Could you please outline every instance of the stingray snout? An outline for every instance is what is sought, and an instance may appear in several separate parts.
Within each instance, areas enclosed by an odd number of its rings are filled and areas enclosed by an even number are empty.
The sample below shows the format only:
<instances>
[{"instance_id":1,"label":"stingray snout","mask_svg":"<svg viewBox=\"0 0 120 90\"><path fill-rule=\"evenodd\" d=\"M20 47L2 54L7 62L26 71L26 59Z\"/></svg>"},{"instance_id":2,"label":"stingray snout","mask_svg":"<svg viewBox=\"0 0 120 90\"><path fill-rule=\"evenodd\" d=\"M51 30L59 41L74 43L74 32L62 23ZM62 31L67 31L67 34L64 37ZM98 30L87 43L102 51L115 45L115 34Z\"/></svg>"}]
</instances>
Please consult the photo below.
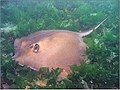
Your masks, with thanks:
<instances>
[{"instance_id":1,"label":"stingray snout","mask_svg":"<svg viewBox=\"0 0 120 90\"><path fill-rule=\"evenodd\" d=\"M20 54L19 53L15 53L15 54L13 57L12 55L12 59L16 59Z\"/></svg>"}]
</instances>

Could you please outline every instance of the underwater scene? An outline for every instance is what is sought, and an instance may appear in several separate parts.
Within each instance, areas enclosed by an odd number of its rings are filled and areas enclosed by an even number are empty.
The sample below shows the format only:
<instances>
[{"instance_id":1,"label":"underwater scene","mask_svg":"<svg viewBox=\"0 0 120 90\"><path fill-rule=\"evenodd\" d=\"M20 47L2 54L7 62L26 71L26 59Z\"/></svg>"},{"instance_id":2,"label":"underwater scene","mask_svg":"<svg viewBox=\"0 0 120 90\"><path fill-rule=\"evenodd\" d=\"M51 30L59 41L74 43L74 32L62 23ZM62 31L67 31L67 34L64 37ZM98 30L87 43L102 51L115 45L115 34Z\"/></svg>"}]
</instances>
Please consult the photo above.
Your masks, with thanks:
<instances>
[{"instance_id":1,"label":"underwater scene","mask_svg":"<svg viewBox=\"0 0 120 90\"><path fill-rule=\"evenodd\" d=\"M0 41L1 57L0 69L1 83L1 89L119 89L119 27L119 6L120 0L1 0L1 7L0 16L1 20L0 33L1 37Z\"/></svg>"}]
</instances>

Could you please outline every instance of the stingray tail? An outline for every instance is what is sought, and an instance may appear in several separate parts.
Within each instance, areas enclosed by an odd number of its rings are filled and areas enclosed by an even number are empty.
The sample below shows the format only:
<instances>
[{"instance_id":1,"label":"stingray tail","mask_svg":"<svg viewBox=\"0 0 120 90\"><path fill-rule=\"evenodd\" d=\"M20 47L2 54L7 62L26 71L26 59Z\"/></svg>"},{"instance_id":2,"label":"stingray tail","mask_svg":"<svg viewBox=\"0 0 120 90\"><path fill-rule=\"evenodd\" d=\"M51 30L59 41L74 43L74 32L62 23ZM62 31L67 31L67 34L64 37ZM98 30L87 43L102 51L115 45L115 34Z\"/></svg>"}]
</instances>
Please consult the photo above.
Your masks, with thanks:
<instances>
[{"instance_id":1,"label":"stingray tail","mask_svg":"<svg viewBox=\"0 0 120 90\"><path fill-rule=\"evenodd\" d=\"M80 32L80 36L84 37L85 36L89 35L92 31L93 33L93 30L95 30L100 27L100 25L104 23L108 17L106 17L106 18L99 23L99 24L92 28L82 32Z\"/></svg>"}]
</instances>

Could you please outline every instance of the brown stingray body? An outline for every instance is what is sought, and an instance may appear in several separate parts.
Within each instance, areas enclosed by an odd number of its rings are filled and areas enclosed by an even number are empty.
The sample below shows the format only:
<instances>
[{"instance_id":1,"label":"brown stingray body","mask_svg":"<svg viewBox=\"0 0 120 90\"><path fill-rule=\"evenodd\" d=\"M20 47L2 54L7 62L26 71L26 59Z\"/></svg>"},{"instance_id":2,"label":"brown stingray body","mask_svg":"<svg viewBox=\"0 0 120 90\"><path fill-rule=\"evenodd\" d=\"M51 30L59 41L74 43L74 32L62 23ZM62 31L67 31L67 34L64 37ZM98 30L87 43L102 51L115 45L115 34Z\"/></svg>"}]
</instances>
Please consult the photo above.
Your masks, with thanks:
<instances>
[{"instance_id":1,"label":"brown stingray body","mask_svg":"<svg viewBox=\"0 0 120 90\"><path fill-rule=\"evenodd\" d=\"M41 67L57 68L57 67L65 69L67 71L69 71L69 65L77 64L77 66L80 62L80 61L84 60L84 58L83 56L85 53L87 45L84 43L82 37L80 37L78 33L67 31L62 30L58 30L54 31L55 30L51 30L49 31L41 31L37 33L38 35L39 36L35 37L36 34L34 32L34 34L27 37L22 38L18 40L18 38L15 42L15 46L16 46L20 49L18 50L17 48L16 53L15 60L19 62L20 64L29 66L30 67L37 70ZM38 52L39 53L34 53L32 48L29 47L34 44L39 44L40 48ZM38 40L35 38L39 38ZM18 55L16 54L19 53Z\"/></svg>"},{"instance_id":2,"label":"brown stingray body","mask_svg":"<svg viewBox=\"0 0 120 90\"><path fill-rule=\"evenodd\" d=\"M16 39L14 44L15 50L15 54L14 59L19 62L20 65L25 65L33 69L38 70L42 67L49 67L49 69L55 68L60 67L58 68L63 68L63 70L65 73L69 73L70 72L70 68L69 66L74 64L79 65L80 63L80 61L84 61L85 59L84 54L85 56L86 52L85 54L87 46L83 41L83 36L85 36L89 34L94 30L92 29L86 32L75 32L64 30L44 30L36 32L28 36L24 37L20 39ZM106 20L103 20L102 23L101 23L94 28L95 29L101 24Z\"/></svg>"}]
</instances>

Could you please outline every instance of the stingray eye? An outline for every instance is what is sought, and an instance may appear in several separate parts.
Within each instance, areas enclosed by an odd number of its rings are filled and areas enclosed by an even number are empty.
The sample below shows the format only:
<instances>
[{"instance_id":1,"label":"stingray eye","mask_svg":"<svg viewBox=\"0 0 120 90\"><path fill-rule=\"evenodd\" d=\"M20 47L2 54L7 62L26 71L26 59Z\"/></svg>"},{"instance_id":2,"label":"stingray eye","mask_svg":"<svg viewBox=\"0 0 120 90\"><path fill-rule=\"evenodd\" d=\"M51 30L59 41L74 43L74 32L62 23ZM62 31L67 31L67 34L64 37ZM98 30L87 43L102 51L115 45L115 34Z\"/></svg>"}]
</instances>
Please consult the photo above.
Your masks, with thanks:
<instances>
[{"instance_id":1,"label":"stingray eye","mask_svg":"<svg viewBox=\"0 0 120 90\"><path fill-rule=\"evenodd\" d=\"M34 52L37 53L38 53L39 49L39 44L35 44L34 48L33 49Z\"/></svg>"}]
</instances>

